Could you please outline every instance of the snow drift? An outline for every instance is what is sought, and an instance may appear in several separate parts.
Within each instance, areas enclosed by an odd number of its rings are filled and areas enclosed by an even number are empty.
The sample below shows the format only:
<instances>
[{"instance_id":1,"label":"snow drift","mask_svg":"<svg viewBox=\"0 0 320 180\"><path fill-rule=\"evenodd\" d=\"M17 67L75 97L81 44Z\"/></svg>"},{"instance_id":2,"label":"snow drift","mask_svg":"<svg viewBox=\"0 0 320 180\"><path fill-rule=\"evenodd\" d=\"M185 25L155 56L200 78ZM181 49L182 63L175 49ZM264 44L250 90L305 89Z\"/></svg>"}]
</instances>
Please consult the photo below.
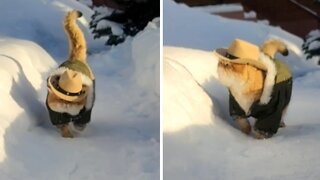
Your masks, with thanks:
<instances>
[{"instance_id":1,"label":"snow drift","mask_svg":"<svg viewBox=\"0 0 320 180\"><path fill-rule=\"evenodd\" d=\"M146 27L143 33L137 34L132 43L132 54L135 64L135 77L138 84L150 92L154 92L158 96L160 96L160 63L159 59L160 55L160 43L154 43L159 41L160 37L160 30L159 23L160 19L156 18L154 21L149 23Z\"/></svg>"},{"instance_id":2,"label":"snow drift","mask_svg":"<svg viewBox=\"0 0 320 180\"><path fill-rule=\"evenodd\" d=\"M43 90L41 88L44 81L43 76L47 71L55 65L55 64L51 56L44 50L36 44L29 41L26 41L14 39L1 39L0 44L0 60L1 64L0 71L0 75L1 79L0 84L1 89L0 93L1 105L1 131L0 146L1 150L0 159L2 161L6 158L4 143L6 130L9 126L18 116L23 116L19 118L28 118L28 116L39 117L39 113L44 110L41 104L41 100L36 91ZM22 121L22 130L26 130L32 126L37 126L42 120L37 118L29 121ZM33 104L32 107L28 105Z\"/></svg>"},{"instance_id":3,"label":"snow drift","mask_svg":"<svg viewBox=\"0 0 320 180\"><path fill-rule=\"evenodd\" d=\"M164 84L163 82L164 91L163 89L164 99L164 112L163 110L164 119L163 126L164 132L176 132L188 127L190 125L208 125L210 126L213 122L214 117L212 112L213 106L212 102L210 98L198 84L191 75L185 67L174 61L165 58L163 68L164 68L163 77Z\"/></svg>"}]
</instances>

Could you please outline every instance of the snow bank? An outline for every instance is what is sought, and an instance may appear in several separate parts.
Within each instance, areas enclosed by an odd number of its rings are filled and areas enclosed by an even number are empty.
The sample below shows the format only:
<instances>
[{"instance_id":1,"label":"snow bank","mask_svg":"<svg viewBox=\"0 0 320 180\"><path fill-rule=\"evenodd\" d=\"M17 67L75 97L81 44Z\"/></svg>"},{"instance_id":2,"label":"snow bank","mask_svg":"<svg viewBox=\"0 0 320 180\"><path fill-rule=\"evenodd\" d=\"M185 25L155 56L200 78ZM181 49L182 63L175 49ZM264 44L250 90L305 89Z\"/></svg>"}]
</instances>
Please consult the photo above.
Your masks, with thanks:
<instances>
[{"instance_id":1,"label":"snow bank","mask_svg":"<svg viewBox=\"0 0 320 180\"><path fill-rule=\"evenodd\" d=\"M247 19L256 19L257 17L257 15L255 11L251 11L247 12L244 12L244 18Z\"/></svg>"},{"instance_id":2,"label":"snow bank","mask_svg":"<svg viewBox=\"0 0 320 180\"><path fill-rule=\"evenodd\" d=\"M213 53L214 52L200 50L198 49L185 48L173 47L165 47L163 48L164 58L165 58L169 59L178 63L184 66L192 75L197 82L201 84L204 84L209 81L213 79L218 79L217 68L218 59L217 58ZM198 70L201 69L201 71Z\"/></svg>"},{"instance_id":3,"label":"snow bank","mask_svg":"<svg viewBox=\"0 0 320 180\"><path fill-rule=\"evenodd\" d=\"M204 90L198 84L193 77L185 67L175 61L164 57L163 74L164 99L164 103L163 118L164 116L163 128L165 133L170 133L182 130L190 126L199 125L204 125L211 126L214 119L212 111L213 109L213 104L210 98Z\"/></svg>"},{"instance_id":4,"label":"snow bank","mask_svg":"<svg viewBox=\"0 0 320 180\"><path fill-rule=\"evenodd\" d=\"M201 6L197 7L193 7L193 9L201 10L208 13L220 13L235 12L239 12L243 11L243 8L241 4L236 3L234 4L227 4L217 5Z\"/></svg>"},{"instance_id":5,"label":"snow bank","mask_svg":"<svg viewBox=\"0 0 320 180\"><path fill-rule=\"evenodd\" d=\"M102 19L104 20L101 20L97 23L96 30L108 29L106 28L111 27L111 30L114 35L119 35L119 36L123 34L123 30L119 25L114 22L106 20Z\"/></svg>"},{"instance_id":6,"label":"snow bank","mask_svg":"<svg viewBox=\"0 0 320 180\"><path fill-rule=\"evenodd\" d=\"M155 19L154 22L150 22L144 30L144 31L138 34L134 39L132 43L132 53L133 59L135 63L135 78L138 84L150 92L155 92L156 96L160 96L160 63L159 59L160 55L160 29L158 24L160 19Z\"/></svg>"},{"instance_id":7,"label":"snow bank","mask_svg":"<svg viewBox=\"0 0 320 180\"><path fill-rule=\"evenodd\" d=\"M33 42L7 38L0 38L0 60L1 64L0 69L0 75L1 79L0 84L0 97L1 101L0 114L2 123L0 123L1 128L0 133L0 161L3 161L6 156L4 148L4 139L6 130L17 117L22 115L27 121L23 121L21 125L22 129L27 129L32 126L34 126L41 122L41 117L38 115L45 109L41 108L42 101L36 91L42 90L43 82L45 82L44 76L50 68L56 65L51 56L46 53L42 48ZM36 119L30 120L27 116L32 116ZM21 131L21 129L17 129L15 131ZM16 137L8 137L13 139Z\"/></svg>"}]
</instances>

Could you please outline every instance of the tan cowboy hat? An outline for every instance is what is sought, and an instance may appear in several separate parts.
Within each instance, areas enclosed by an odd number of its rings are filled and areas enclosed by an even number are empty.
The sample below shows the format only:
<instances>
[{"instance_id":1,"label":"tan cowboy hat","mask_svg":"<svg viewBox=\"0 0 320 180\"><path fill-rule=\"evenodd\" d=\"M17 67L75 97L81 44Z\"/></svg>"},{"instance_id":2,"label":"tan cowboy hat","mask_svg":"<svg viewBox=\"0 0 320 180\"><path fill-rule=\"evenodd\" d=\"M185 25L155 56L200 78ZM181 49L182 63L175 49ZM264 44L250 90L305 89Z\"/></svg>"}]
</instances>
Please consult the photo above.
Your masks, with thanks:
<instances>
[{"instance_id":1,"label":"tan cowboy hat","mask_svg":"<svg viewBox=\"0 0 320 180\"><path fill-rule=\"evenodd\" d=\"M228 49L222 48L217 49L213 52L219 57L220 60L224 60L229 62L241 64L249 64L254 66L260 69L265 70L267 69L265 65L259 60L260 52L260 51L259 47L246 41L239 39L235 39L231 44Z\"/></svg>"},{"instance_id":2,"label":"tan cowboy hat","mask_svg":"<svg viewBox=\"0 0 320 180\"><path fill-rule=\"evenodd\" d=\"M80 73L68 69L60 76L53 76L49 77L48 84L53 93L56 95L60 98L67 101L73 101L81 99L85 97L86 93L87 92L83 91L82 84L82 78Z\"/></svg>"}]
</instances>

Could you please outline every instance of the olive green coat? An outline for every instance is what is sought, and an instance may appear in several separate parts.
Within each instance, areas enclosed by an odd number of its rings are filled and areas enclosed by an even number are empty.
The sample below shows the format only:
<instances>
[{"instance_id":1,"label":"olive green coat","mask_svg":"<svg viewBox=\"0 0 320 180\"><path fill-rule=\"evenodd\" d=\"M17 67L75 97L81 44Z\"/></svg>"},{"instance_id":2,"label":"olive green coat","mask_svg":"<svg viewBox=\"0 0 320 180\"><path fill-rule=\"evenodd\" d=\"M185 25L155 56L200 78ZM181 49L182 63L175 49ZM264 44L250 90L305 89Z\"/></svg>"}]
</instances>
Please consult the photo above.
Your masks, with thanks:
<instances>
[{"instance_id":1,"label":"olive green coat","mask_svg":"<svg viewBox=\"0 0 320 180\"><path fill-rule=\"evenodd\" d=\"M50 107L48 103L48 99L47 97L46 104L49 114L51 122L54 125L65 124L71 122L75 123L76 124L85 124L89 122L90 122L92 109L95 101L95 79L93 74L89 66L86 64L80 61L74 60L67 60L59 66L59 68L52 74L57 75L61 75L66 69L70 69L81 73L88 78L91 82L91 86L89 94L87 98L87 104L82 108L78 115L72 115L66 112L59 112L53 111Z\"/></svg>"}]
</instances>

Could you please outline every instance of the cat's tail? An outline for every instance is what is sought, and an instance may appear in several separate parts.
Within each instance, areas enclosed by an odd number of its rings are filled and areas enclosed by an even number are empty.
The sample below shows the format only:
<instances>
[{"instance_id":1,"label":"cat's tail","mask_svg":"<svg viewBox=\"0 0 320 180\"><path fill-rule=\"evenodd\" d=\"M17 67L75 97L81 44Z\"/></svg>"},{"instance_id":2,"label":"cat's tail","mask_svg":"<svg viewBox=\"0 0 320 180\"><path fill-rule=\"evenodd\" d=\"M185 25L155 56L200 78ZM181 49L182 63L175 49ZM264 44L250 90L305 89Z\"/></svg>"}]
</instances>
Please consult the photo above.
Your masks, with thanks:
<instances>
[{"instance_id":1,"label":"cat's tail","mask_svg":"<svg viewBox=\"0 0 320 180\"><path fill-rule=\"evenodd\" d=\"M77 60L86 63L86 49L87 51L85 38L83 34L83 33L79 27L76 22L76 19L82 16L82 12L74 10L69 12L68 12L64 19L64 29L67 35L69 43L69 60Z\"/></svg>"},{"instance_id":2,"label":"cat's tail","mask_svg":"<svg viewBox=\"0 0 320 180\"><path fill-rule=\"evenodd\" d=\"M281 41L276 39L270 39L266 41L262 44L261 50L263 53L267 55L273 59L274 59L275 54L278 52L285 56L287 56L289 52L288 51L287 47L284 42Z\"/></svg>"}]
</instances>

